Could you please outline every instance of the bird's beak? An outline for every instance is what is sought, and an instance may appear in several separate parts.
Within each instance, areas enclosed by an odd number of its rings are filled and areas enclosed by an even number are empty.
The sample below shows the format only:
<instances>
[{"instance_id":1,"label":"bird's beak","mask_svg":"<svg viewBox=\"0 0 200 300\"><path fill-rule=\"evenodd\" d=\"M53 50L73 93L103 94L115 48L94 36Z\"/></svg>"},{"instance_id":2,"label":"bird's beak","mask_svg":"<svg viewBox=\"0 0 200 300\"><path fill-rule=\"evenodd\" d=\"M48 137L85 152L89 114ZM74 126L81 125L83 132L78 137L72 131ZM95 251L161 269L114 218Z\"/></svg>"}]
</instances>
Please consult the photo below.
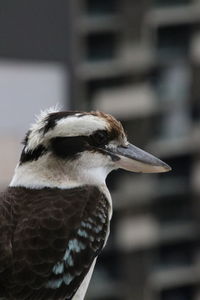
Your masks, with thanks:
<instances>
[{"instance_id":1,"label":"bird's beak","mask_svg":"<svg viewBox=\"0 0 200 300\"><path fill-rule=\"evenodd\" d=\"M135 146L131 144L126 145L128 146L119 146L113 149L109 149L108 152L112 152L116 167L128 170L134 172L151 173L155 173L166 172L171 170L171 167L159 159L150 154Z\"/></svg>"}]
</instances>

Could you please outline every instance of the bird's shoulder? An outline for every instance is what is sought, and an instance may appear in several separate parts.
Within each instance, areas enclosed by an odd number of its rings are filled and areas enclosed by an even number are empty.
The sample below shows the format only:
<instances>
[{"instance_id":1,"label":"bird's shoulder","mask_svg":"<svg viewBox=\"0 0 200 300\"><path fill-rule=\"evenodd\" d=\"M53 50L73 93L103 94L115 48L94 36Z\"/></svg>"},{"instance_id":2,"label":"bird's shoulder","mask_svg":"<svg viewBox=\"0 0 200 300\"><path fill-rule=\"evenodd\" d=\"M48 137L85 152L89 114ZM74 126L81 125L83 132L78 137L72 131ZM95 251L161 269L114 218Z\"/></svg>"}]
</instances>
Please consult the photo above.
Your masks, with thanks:
<instances>
[{"instance_id":1,"label":"bird's shoulder","mask_svg":"<svg viewBox=\"0 0 200 300\"><path fill-rule=\"evenodd\" d=\"M11 203L6 191L0 194L0 297L4 297L5 295L5 290L4 285L7 281L9 279L12 256L12 246L11 242L12 238L12 218Z\"/></svg>"},{"instance_id":2,"label":"bird's shoulder","mask_svg":"<svg viewBox=\"0 0 200 300\"><path fill-rule=\"evenodd\" d=\"M29 299L32 294L39 290L37 297L41 295L39 299L52 299L61 299L56 296L62 294L64 299L70 299L80 285L84 277L87 273L94 259L100 252L105 242L109 224L109 204L105 196L97 186L84 186L82 187L65 190L57 189L30 190L23 188L9 188L7 197L12 203L12 213L15 220L15 227L12 240L14 271L13 277L14 282L12 291L17 299Z\"/></svg>"},{"instance_id":3,"label":"bird's shoulder","mask_svg":"<svg viewBox=\"0 0 200 300\"><path fill-rule=\"evenodd\" d=\"M62 224L57 224L57 222L68 224L68 229L76 227L80 220L92 214L100 207L105 208L109 210L109 202L105 194L96 186L86 185L69 189L50 188L34 189L30 189L22 187L9 187L4 194L3 199L2 211L5 214L9 212L13 219L14 224L18 228L26 223L35 222L43 223L44 227L53 228Z\"/></svg>"},{"instance_id":4,"label":"bird's shoulder","mask_svg":"<svg viewBox=\"0 0 200 300\"><path fill-rule=\"evenodd\" d=\"M7 255L9 255L11 247L10 242L10 237L12 233L12 213L11 202L6 191L0 194L0 251L1 253L0 258L0 262L2 258L2 254L5 253ZM1 265L0 267L1 269Z\"/></svg>"}]
</instances>

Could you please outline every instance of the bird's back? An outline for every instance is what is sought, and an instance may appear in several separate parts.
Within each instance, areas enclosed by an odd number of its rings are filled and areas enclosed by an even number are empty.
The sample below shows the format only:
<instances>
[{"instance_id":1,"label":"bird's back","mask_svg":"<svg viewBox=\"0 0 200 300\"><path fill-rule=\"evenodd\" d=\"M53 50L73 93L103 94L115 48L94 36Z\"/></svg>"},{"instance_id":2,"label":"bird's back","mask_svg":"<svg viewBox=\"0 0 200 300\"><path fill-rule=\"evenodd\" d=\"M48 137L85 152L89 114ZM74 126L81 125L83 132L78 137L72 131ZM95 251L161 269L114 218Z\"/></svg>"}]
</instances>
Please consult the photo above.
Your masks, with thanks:
<instances>
[{"instance_id":1,"label":"bird's back","mask_svg":"<svg viewBox=\"0 0 200 300\"><path fill-rule=\"evenodd\" d=\"M12 217L11 202L6 192L5 193L1 193L0 198L0 299L4 299L4 297L6 297L5 285L6 285L10 277L11 266L12 256L12 233L13 229L12 222Z\"/></svg>"},{"instance_id":2,"label":"bird's back","mask_svg":"<svg viewBox=\"0 0 200 300\"><path fill-rule=\"evenodd\" d=\"M65 190L54 188L48 188L33 190L21 187L11 187L1 196L0 218L0 297L7 297L7 299L34 300L51 299L71 299L79 287L83 279L89 270L92 263L95 258L101 250L104 244L108 229L108 203L104 195L95 186L85 186L83 187Z\"/></svg>"}]
</instances>

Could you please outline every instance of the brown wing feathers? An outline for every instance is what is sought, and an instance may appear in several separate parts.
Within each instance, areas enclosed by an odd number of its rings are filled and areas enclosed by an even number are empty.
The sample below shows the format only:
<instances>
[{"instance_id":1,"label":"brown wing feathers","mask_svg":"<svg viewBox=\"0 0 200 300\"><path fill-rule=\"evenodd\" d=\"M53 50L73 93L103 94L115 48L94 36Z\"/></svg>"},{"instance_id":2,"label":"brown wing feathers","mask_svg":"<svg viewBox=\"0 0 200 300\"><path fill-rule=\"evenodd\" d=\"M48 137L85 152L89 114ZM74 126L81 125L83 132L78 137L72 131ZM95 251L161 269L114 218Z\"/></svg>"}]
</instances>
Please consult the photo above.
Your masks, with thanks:
<instances>
[{"instance_id":1,"label":"brown wing feathers","mask_svg":"<svg viewBox=\"0 0 200 300\"><path fill-rule=\"evenodd\" d=\"M47 188L40 190L32 190L24 188L9 188L1 202L0 229L0 243L1 257L6 258L7 264L4 264L0 257L0 292L5 293L0 296L6 296L10 299L26 300L59 299L72 299L72 297L80 285L85 275L88 271L95 257L102 249L107 232L108 222L108 203L103 194L95 187L86 186L79 189L64 190ZM1 279L6 270L9 278L6 285ZM12 271L12 275L7 270Z\"/></svg>"}]
</instances>

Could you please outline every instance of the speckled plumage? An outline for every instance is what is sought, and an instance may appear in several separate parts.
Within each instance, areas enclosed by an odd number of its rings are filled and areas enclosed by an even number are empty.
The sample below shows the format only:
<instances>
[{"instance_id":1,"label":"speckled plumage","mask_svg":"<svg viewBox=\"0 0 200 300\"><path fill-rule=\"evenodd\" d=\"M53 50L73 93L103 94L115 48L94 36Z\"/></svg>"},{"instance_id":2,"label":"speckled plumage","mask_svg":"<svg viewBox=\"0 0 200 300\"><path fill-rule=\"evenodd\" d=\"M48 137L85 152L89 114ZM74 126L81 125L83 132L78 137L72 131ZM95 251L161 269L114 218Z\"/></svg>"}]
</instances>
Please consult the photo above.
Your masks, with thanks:
<instances>
[{"instance_id":1,"label":"speckled plumage","mask_svg":"<svg viewBox=\"0 0 200 300\"><path fill-rule=\"evenodd\" d=\"M9 187L0 199L0 298L4 297L9 300L47 300L58 300L71 299L80 285L83 279L89 270L92 263L103 247L107 234L109 223L108 217L109 205L105 196L97 187L91 186L82 186L84 187L70 189L46 188L33 190L22 187Z\"/></svg>"}]
</instances>

